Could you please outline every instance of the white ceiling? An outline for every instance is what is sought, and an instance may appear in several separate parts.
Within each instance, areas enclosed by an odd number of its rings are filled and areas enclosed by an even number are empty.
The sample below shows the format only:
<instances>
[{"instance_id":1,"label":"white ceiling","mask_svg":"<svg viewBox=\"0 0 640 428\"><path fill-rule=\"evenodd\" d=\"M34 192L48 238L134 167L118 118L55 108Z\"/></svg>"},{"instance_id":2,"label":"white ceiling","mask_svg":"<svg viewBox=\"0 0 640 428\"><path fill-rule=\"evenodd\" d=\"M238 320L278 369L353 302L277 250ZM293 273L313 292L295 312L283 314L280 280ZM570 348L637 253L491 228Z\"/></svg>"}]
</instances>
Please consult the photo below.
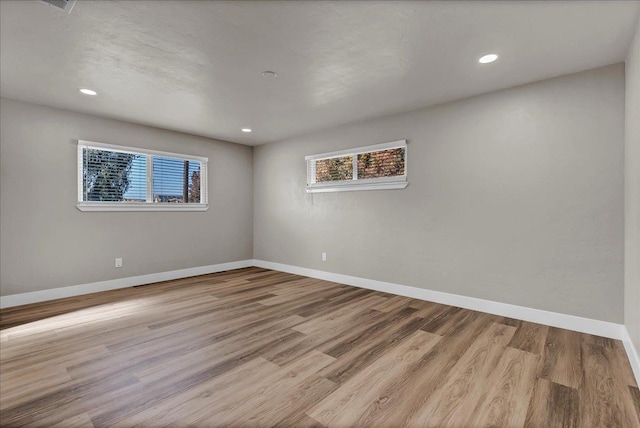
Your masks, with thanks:
<instances>
[{"instance_id":1,"label":"white ceiling","mask_svg":"<svg viewBox=\"0 0 640 428\"><path fill-rule=\"evenodd\" d=\"M640 1L431 2L371 1L336 2L95 1L78 0L71 14L37 1L0 1L0 88L2 96L252 145L270 142L342 123L405 111L624 60L640 9ZM476 61L484 53L499 53L499 61L483 66ZM83 86L97 90L100 96L88 97L78 93ZM261 76L262 70L275 70L279 77L271 81ZM252 135L239 132L242 126L254 128Z\"/></svg>"}]
</instances>

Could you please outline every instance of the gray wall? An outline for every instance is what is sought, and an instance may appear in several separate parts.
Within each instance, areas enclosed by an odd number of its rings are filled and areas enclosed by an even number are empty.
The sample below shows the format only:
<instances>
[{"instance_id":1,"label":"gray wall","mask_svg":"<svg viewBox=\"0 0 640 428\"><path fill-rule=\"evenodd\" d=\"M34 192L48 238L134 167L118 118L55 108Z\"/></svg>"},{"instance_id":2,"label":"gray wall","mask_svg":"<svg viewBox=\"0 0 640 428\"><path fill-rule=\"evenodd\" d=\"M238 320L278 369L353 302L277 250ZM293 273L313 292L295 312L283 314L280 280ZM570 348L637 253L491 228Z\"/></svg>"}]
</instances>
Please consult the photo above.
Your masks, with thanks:
<instances>
[{"instance_id":1,"label":"gray wall","mask_svg":"<svg viewBox=\"0 0 640 428\"><path fill-rule=\"evenodd\" d=\"M252 151L249 147L51 108L6 99L2 99L0 106L0 228L1 241L0 290L2 295L8 295L105 280L248 259L252 258ZM77 188L76 143L78 139L204 156L209 157L209 210L205 212L81 212L76 208ZM124 268L114 269L114 257L124 257Z\"/></svg>"},{"instance_id":2,"label":"gray wall","mask_svg":"<svg viewBox=\"0 0 640 428\"><path fill-rule=\"evenodd\" d=\"M626 64L626 110L625 153L625 312L625 324L637 351L640 355L640 22L635 37L630 48Z\"/></svg>"},{"instance_id":3,"label":"gray wall","mask_svg":"<svg viewBox=\"0 0 640 428\"><path fill-rule=\"evenodd\" d=\"M442 291L619 323L623 322L624 158L624 64L618 64L390 117L348 125L255 148L254 157L254 258ZM305 155L384 142L407 138L409 185L405 190L365 191L308 195L305 191ZM322 251L328 252L328 262L321 262Z\"/></svg>"}]
</instances>

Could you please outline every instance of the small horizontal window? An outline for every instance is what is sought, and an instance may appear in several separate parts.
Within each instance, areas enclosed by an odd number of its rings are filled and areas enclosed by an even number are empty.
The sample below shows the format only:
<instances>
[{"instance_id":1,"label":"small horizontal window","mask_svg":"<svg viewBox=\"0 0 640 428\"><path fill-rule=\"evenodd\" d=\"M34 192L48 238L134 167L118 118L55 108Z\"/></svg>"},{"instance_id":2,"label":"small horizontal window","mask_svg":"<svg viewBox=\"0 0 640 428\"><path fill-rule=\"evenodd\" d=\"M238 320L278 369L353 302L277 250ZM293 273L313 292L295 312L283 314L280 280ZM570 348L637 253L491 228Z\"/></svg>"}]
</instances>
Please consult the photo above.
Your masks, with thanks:
<instances>
[{"instance_id":1,"label":"small horizontal window","mask_svg":"<svg viewBox=\"0 0 640 428\"><path fill-rule=\"evenodd\" d=\"M307 162L307 193L365 190L396 189L404 188L408 185L406 165L407 157L407 148L406 139L393 142L309 156L305 158Z\"/></svg>"},{"instance_id":2,"label":"small horizontal window","mask_svg":"<svg viewBox=\"0 0 640 428\"><path fill-rule=\"evenodd\" d=\"M83 211L141 211L145 210L160 211L201 211L207 209L207 158L89 142L80 140L78 144L78 208Z\"/></svg>"}]
</instances>

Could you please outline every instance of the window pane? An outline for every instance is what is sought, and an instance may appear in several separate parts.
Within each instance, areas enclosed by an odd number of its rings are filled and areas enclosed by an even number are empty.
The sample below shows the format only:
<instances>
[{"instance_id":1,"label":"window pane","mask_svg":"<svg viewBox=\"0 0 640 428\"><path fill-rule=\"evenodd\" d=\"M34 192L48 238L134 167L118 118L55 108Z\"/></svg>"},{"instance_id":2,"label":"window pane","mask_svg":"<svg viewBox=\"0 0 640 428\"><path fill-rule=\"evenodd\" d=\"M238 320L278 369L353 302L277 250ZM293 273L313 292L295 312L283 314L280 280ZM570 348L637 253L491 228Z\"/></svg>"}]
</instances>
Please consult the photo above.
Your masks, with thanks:
<instances>
[{"instance_id":1,"label":"window pane","mask_svg":"<svg viewBox=\"0 0 640 428\"><path fill-rule=\"evenodd\" d=\"M200 162L194 161L189 161L189 174L188 203L201 203L201 189L200 182L201 166Z\"/></svg>"},{"instance_id":2,"label":"window pane","mask_svg":"<svg viewBox=\"0 0 640 428\"><path fill-rule=\"evenodd\" d=\"M201 163L198 161L190 161L176 158L162 157L153 157L153 202L174 203L200 203L200 177Z\"/></svg>"},{"instance_id":3,"label":"window pane","mask_svg":"<svg viewBox=\"0 0 640 428\"><path fill-rule=\"evenodd\" d=\"M358 179L401 176L405 174L405 148L396 148L387 150L363 153L358 155L357 161L358 163Z\"/></svg>"},{"instance_id":4,"label":"window pane","mask_svg":"<svg viewBox=\"0 0 640 428\"><path fill-rule=\"evenodd\" d=\"M132 162L131 172L129 176L129 186L124 195L125 200L129 202L146 202L146 194L147 182L146 177L147 169L146 165L147 161L147 156L141 155L137 155Z\"/></svg>"},{"instance_id":5,"label":"window pane","mask_svg":"<svg viewBox=\"0 0 640 428\"><path fill-rule=\"evenodd\" d=\"M130 190L142 188L142 200L144 201L146 190L146 157L142 155L103 150L84 148L83 153L83 201L125 202L138 200L139 190L129 194Z\"/></svg>"},{"instance_id":6,"label":"window pane","mask_svg":"<svg viewBox=\"0 0 640 428\"><path fill-rule=\"evenodd\" d=\"M338 181L351 180L353 179L353 156L343 156L334 158L318 160L316 162L316 182Z\"/></svg>"}]
</instances>

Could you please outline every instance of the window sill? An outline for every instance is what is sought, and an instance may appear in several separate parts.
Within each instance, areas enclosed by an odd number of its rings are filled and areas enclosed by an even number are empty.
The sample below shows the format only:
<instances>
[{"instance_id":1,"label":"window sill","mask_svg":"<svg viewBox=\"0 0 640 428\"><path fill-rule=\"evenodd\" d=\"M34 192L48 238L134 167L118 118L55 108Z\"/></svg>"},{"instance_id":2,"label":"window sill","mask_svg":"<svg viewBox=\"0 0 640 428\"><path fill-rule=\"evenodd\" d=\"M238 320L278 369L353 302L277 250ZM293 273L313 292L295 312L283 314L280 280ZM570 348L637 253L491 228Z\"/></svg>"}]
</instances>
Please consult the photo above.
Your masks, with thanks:
<instances>
[{"instance_id":1,"label":"window sill","mask_svg":"<svg viewBox=\"0 0 640 428\"><path fill-rule=\"evenodd\" d=\"M190 204L160 203L99 203L94 204L90 203L78 203L77 208L81 211L204 211L208 210L208 204Z\"/></svg>"},{"instance_id":2,"label":"window sill","mask_svg":"<svg viewBox=\"0 0 640 428\"><path fill-rule=\"evenodd\" d=\"M375 190L405 189L408 185L408 181L397 181L395 182L362 183L337 184L308 186L306 189L306 193L320 193L335 192L352 191Z\"/></svg>"}]
</instances>

